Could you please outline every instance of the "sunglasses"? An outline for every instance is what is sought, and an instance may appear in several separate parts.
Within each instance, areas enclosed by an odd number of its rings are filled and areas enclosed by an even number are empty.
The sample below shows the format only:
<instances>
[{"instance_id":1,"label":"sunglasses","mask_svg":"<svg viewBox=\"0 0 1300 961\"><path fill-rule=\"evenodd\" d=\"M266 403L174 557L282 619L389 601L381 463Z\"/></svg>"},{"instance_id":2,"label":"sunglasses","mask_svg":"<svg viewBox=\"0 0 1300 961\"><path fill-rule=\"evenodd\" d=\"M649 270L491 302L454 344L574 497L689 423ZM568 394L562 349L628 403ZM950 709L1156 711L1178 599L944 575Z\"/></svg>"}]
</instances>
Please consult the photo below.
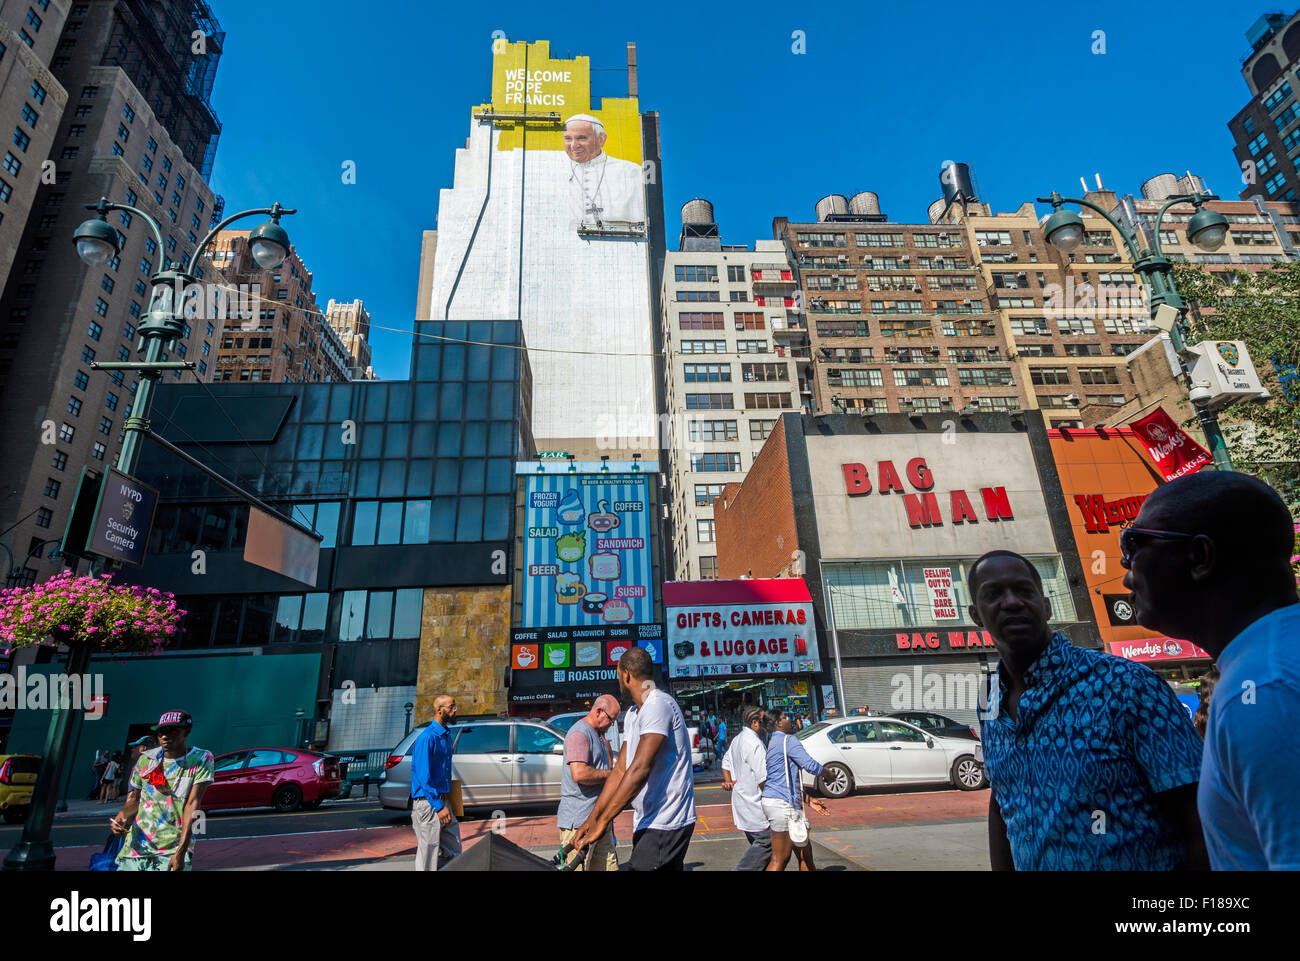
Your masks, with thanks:
<instances>
[{"instance_id":1,"label":"sunglasses","mask_svg":"<svg viewBox=\"0 0 1300 961\"><path fill-rule=\"evenodd\" d=\"M1194 538L1199 535L1180 532L1138 528L1127 528L1121 532L1119 541L1121 553L1121 562L1124 567L1130 568L1133 554L1149 540L1170 540Z\"/></svg>"}]
</instances>

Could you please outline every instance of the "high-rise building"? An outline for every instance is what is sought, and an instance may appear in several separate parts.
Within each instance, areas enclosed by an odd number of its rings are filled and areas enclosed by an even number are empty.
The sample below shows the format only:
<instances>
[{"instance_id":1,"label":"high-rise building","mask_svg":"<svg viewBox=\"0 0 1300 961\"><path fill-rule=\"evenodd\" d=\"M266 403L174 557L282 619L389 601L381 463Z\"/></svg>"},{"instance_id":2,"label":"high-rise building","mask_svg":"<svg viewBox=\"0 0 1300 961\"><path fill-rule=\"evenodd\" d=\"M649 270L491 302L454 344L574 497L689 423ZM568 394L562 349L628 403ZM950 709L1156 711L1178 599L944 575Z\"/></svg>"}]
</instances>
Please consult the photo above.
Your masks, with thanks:
<instances>
[{"instance_id":1,"label":"high-rise building","mask_svg":"<svg viewBox=\"0 0 1300 961\"><path fill-rule=\"evenodd\" d=\"M18 248L22 252L0 299L0 451L0 536L13 551L25 582L54 573L60 561L47 556L64 529L82 465L101 470L114 463L136 390L135 377L93 371L90 362L136 357L138 320L148 308L151 276L169 263L184 262L218 214L220 202L207 185L220 127L208 101L224 35L203 0L91 0L71 5L51 66L69 99L52 141L56 181L40 184ZM114 211L109 222L117 229L122 252L101 269L82 263L72 243L73 232L89 215L82 205L102 197L145 210L163 226L161 245L138 216ZM199 379L212 379L222 320L191 319L169 358L194 361ZM195 270L205 282L225 282L206 259ZM182 379L178 370L164 382Z\"/></svg>"},{"instance_id":2,"label":"high-rise building","mask_svg":"<svg viewBox=\"0 0 1300 961\"><path fill-rule=\"evenodd\" d=\"M220 232L211 244L213 263L223 270L233 298L238 290L241 303L247 298L257 297L243 320L228 322L222 337L213 380L223 381L333 382L349 380L347 350L337 333L319 310L312 286L312 274L293 247L282 264L268 271L257 264L249 248L249 230L227 230Z\"/></svg>"},{"instance_id":3,"label":"high-rise building","mask_svg":"<svg viewBox=\"0 0 1300 961\"><path fill-rule=\"evenodd\" d=\"M1267 200L1293 201L1300 198L1300 169L1295 158L1300 151L1300 101L1295 94L1300 88L1300 11L1289 16L1275 10L1263 16L1246 32L1251 48L1242 58L1241 74L1251 94L1251 100L1227 123L1235 141L1234 152L1242 170L1241 199L1257 196Z\"/></svg>"},{"instance_id":4,"label":"high-rise building","mask_svg":"<svg viewBox=\"0 0 1300 961\"><path fill-rule=\"evenodd\" d=\"M57 166L52 170L45 165L67 100L67 90L49 69L70 5L66 0L31 2L27 0L0 0L0 131L3 135L4 160L0 174L0 291L8 280L41 178L57 178Z\"/></svg>"},{"instance_id":5,"label":"high-rise building","mask_svg":"<svg viewBox=\"0 0 1300 961\"><path fill-rule=\"evenodd\" d=\"M326 307L326 319L343 344L350 378L355 380L374 379L369 338L371 317L362 300L343 302L330 299Z\"/></svg>"},{"instance_id":6,"label":"high-rise building","mask_svg":"<svg viewBox=\"0 0 1300 961\"><path fill-rule=\"evenodd\" d=\"M877 194L864 191L851 198L833 194L818 201L816 222L792 223L780 216L774 222L774 235L786 241L799 272L802 301L807 305L809 354L801 377L804 395L818 412L901 413L936 413L969 409L1018 410L1022 399L1007 362L1006 342L997 326L997 312L980 271L979 234L941 223L892 222L881 212Z\"/></svg>"},{"instance_id":7,"label":"high-rise building","mask_svg":"<svg viewBox=\"0 0 1300 961\"><path fill-rule=\"evenodd\" d=\"M775 342L775 331L786 331L797 316L793 270L781 240L757 240L753 246L722 244L711 203L698 198L684 205L678 250L667 253L662 285L663 341L667 354L667 442L672 495L673 556L676 580L710 579L718 576L712 503L727 484L741 481L783 410L802 410L797 377L790 359L807 350Z\"/></svg>"},{"instance_id":8,"label":"high-rise building","mask_svg":"<svg viewBox=\"0 0 1300 961\"><path fill-rule=\"evenodd\" d=\"M552 58L548 42L499 42L494 57L491 101L473 109L468 144L456 152L454 182L439 197L436 243L426 235L422 258L432 258L431 292L419 298L419 311L435 320L520 319L530 352L534 383L533 428L539 447L594 460L600 451L653 449L661 392L656 380L656 285L649 280L659 264L662 211L657 115L641 113L635 91L635 59L629 48L628 96L592 100L590 58Z\"/></svg>"}]
</instances>

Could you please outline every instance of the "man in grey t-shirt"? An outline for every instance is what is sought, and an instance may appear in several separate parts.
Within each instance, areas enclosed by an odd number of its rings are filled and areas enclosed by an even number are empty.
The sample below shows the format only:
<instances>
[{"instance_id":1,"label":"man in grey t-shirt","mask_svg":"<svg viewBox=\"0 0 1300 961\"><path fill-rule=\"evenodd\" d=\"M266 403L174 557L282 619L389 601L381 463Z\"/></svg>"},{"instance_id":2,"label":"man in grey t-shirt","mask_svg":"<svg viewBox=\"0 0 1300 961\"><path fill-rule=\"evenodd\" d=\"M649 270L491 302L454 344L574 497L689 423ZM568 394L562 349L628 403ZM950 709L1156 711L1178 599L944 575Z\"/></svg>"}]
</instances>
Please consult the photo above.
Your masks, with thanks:
<instances>
[{"instance_id":1,"label":"man in grey t-shirt","mask_svg":"<svg viewBox=\"0 0 1300 961\"><path fill-rule=\"evenodd\" d=\"M596 699L588 716L575 722L566 736L561 780L561 798L557 818L562 845L568 844L593 811L612 766L612 752L604 735L616 721L620 710L617 699L610 695L602 695ZM612 824L600 839L591 845L583 862L576 870L605 871L619 870Z\"/></svg>"}]
</instances>

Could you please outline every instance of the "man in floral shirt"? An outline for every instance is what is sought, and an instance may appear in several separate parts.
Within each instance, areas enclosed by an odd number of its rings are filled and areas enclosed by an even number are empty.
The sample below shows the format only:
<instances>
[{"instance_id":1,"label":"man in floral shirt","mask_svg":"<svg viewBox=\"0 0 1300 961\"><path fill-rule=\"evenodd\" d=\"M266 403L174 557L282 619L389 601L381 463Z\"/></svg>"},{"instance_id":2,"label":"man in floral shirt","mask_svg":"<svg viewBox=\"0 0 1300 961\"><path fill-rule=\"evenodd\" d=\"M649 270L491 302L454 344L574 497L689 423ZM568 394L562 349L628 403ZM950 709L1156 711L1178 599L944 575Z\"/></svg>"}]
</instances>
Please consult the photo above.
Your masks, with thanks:
<instances>
[{"instance_id":1,"label":"man in floral shirt","mask_svg":"<svg viewBox=\"0 0 1300 961\"><path fill-rule=\"evenodd\" d=\"M193 823L205 791L214 779L214 759L211 752L186 745L193 719L185 711L173 711L162 715L155 729L161 746L141 754L131 775L130 790L123 808L110 823L114 833L127 835L116 863L118 870L173 871L190 869Z\"/></svg>"}]
</instances>

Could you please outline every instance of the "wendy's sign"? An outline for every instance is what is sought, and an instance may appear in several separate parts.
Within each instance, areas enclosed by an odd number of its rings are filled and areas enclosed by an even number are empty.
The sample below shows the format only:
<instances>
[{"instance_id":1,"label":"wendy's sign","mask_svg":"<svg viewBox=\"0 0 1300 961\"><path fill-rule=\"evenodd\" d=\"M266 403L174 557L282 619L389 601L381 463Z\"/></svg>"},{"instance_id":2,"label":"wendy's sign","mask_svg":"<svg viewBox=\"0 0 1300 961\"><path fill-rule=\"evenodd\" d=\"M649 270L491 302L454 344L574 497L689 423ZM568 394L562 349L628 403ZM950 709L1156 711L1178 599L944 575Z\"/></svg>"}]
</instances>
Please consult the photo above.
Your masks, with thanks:
<instances>
[{"instance_id":1,"label":"wendy's sign","mask_svg":"<svg viewBox=\"0 0 1300 961\"><path fill-rule=\"evenodd\" d=\"M923 457L916 457L906 463L904 471L908 483L917 493L908 493L892 460L877 462L875 492L883 495L901 493L909 524L913 528L943 526L943 516L938 495L933 491L935 480ZM1004 487L981 487L978 491L987 521L1013 520L1014 516ZM847 494L852 497L870 495L874 491L868 467L861 463L845 463L841 465ZM954 525L967 522L978 523L979 517L971 498L965 489L954 489L948 492L949 517Z\"/></svg>"}]
</instances>

